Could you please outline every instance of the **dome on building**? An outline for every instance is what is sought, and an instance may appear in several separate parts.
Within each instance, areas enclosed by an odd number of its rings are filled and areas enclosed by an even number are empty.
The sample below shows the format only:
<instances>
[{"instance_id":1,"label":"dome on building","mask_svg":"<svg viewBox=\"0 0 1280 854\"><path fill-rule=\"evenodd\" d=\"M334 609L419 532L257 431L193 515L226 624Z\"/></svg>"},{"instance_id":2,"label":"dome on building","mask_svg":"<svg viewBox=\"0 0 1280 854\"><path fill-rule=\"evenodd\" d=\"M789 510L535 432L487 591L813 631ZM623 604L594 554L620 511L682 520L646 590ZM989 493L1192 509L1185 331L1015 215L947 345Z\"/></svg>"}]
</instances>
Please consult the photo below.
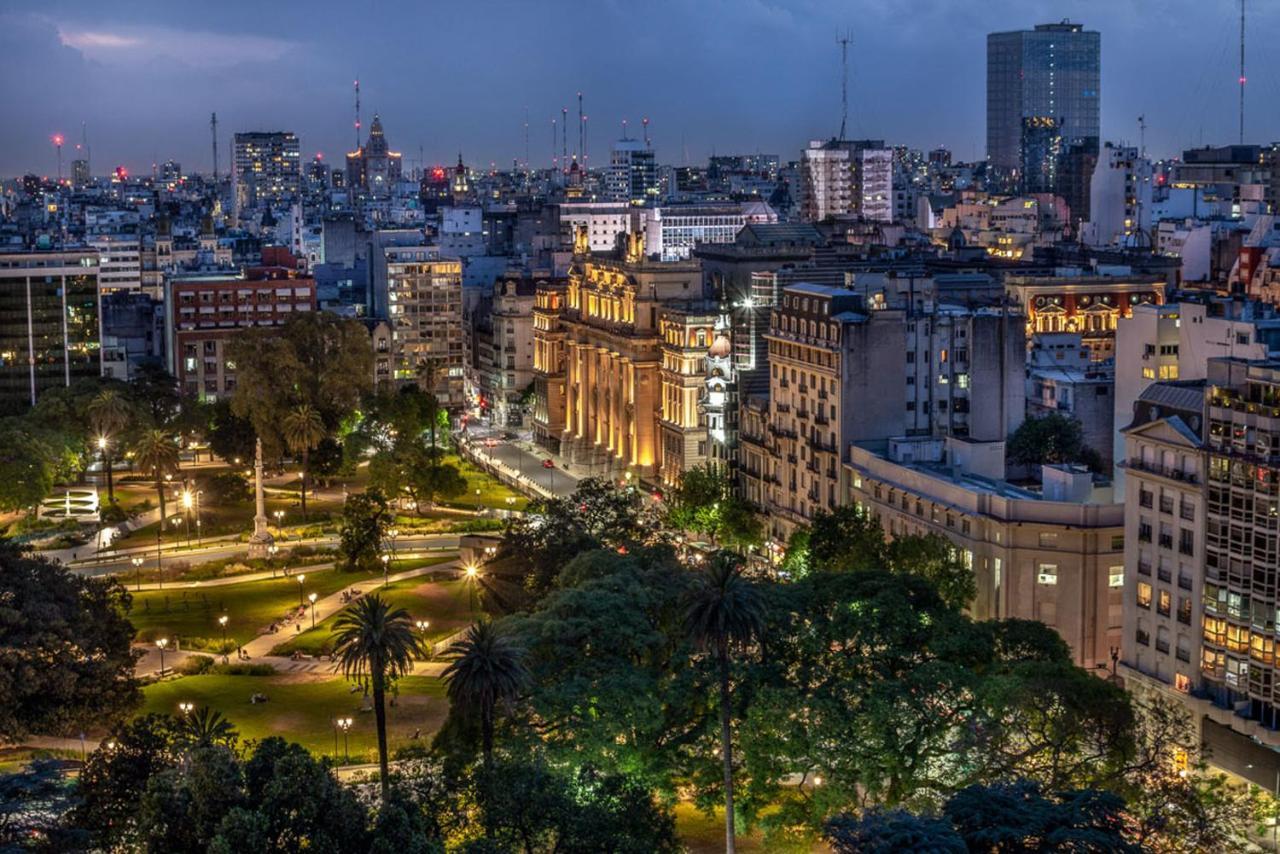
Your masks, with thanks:
<instances>
[{"instance_id":1,"label":"dome on building","mask_svg":"<svg viewBox=\"0 0 1280 854\"><path fill-rule=\"evenodd\" d=\"M708 356L719 358L726 358L732 353L732 345L727 335L719 334L712 343L708 351Z\"/></svg>"}]
</instances>

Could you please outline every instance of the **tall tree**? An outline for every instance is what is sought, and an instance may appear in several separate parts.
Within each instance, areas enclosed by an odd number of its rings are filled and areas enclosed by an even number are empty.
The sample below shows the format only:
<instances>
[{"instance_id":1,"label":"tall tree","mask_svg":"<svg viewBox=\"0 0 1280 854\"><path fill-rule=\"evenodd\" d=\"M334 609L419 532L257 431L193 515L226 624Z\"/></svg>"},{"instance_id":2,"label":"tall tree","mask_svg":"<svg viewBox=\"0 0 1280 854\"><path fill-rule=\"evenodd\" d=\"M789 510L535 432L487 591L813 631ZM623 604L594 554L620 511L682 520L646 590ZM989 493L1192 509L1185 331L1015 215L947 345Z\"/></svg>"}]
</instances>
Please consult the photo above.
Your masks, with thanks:
<instances>
[{"instance_id":1,"label":"tall tree","mask_svg":"<svg viewBox=\"0 0 1280 854\"><path fill-rule=\"evenodd\" d=\"M53 488L58 472L57 447L28 419L13 417L0 421L0 509L7 512L25 510L37 506Z\"/></svg>"},{"instance_id":2,"label":"tall tree","mask_svg":"<svg viewBox=\"0 0 1280 854\"><path fill-rule=\"evenodd\" d=\"M493 740L495 711L498 704L513 701L528 680L528 672L523 661L524 651L514 640L500 631L495 623L484 619L469 628L463 637L451 646L449 652L453 659L443 674L450 700L468 716L479 719L482 731L482 748L486 770L492 767Z\"/></svg>"},{"instance_id":3,"label":"tall tree","mask_svg":"<svg viewBox=\"0 0 1280 854\"><path fill-rule=\"evenodd\" d=\"M0 743L29 734L67 735L112 723L131 711L141 698L133 674L134 658L130 648L134 628L125 617L130 595L115 580L77 576L55 562L22 555L11 546L0 547L0 698Z\"/></svg>"},{"instance_id":4,"label":"tall tree","mask_svg":"<svg viewBox=\"0 0 1280 854\"><path fill-rule=\"evenodd\" d=\"M114 388L108 388L103 390L90 401L87 408L90 421L100 453L107 480L109 502L114 503L114 483L112 459L112 444L120 440L120 435L128 425L133 415L133 408L131 404L120 391Z\"/></svg>"},{"instance_id":5,"label":"tall tree","mask_svg":"<svg viewBox=\"0 0 1280 854\"><path fill-rule=\"evenodd\" d=\"M339 529L339 555L342 559L342 567L349 570L371 570L377 567L379 552L393 518L386 501L379 489L371 488L365 492L350 496L343 506Z\"/></svg>"},{"instance_id":6,"label":"tall tree","mask_svg":"<svg viewBox=\"0 0 1280 854\"><path fill-rule=\"evenodd\" d=\"M697 644L714 655L719 673L721 746L725 795L726 854L733 854L735 846L730 668L732 651L747 646L760 637L763 631L765 610L763 600L759 593L742 575L741 559L729 553L719 552L708 562L690 596L687 618L690 635Z\"/></svg>"},{"instance_id":7,"label":"tall tree","mask_svg":"<svg viewBox=\"0 0 1280 854\"><path fill-rule=\"evenodd\" d=\"M385 694L398 678L411 672L414 657L423 653L420 637L408 612L401 608L394 608L377 594L371 594L363 597L340 613L335 623L335 655L338 666L346 677L371 690L374 707L380 771L380 781L383 800L387 800L389 788L389 774L386 723Z\"/></svg>"},{"instance_id":8,"label":"tall tree","mask_svg":"<svg viewBox=\"0 0 1280 854\"><path fill-rule=\"evenodd\" d=\"M373 380L373 354L369 333L358 320L339 318L329 312L306 312L294 314L283 326L240 331L231 341L228 354L236 361L238 381L232 400L233 413L251 420L268 456L283 454L286 446L282 428L286 412L305 403L317 409L327 430L333 430L357 408L363 395L371 391Z\"/></svg>"},{"instance_id":9,"label":"tall tree","mask_svg":"<svg viewBox=\"0 0 1280 854\"><path fill-rule=\"evenodd\" d=\"M133 447L136 464L153 477L159 503L160 515L160 525L164 526L166 515L165 483L164 475L177 471L179 460L179 449L175 440L165 429L151 428L141 434Z\"/></svg>"},{"instance_id":10,"label":"tall tree","mask_svg":"<svg viewBox=\"0 0 1280 854\"><path fill-rule=\"evenodd\" d=\"M325 424L318 409L309 403L302 403L289 410L284 416L282 423L284 440L288 449L294 453L300 453L302 457L301 505L304 521L307 517L306 495L310 466L310 453L326 436Z\"/></svg>"}]
</instances>

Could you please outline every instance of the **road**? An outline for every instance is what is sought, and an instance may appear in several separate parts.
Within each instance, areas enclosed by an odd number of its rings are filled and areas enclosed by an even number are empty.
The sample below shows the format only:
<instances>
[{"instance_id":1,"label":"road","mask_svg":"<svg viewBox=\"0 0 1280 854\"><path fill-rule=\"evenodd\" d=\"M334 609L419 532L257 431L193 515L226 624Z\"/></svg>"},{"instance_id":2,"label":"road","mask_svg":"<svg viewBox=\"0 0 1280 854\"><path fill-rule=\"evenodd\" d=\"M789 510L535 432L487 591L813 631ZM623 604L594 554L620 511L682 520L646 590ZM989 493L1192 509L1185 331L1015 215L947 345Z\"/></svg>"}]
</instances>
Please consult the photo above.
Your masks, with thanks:
<instances>
[{"instance_id":1,"label":"road","mask_svg":"<svg viewBox=\"0 0 1280 854\"><path fill-rule=\"evenodd\" d=\"M559 496L567 496L576 489L580 473L565 471L565 461L555 458L556 468L544 468L544 460L553 458L543 449L535 449L526 443L502 438L500 433L481 427L472 426L466 434L471 441L473 452L482 459L487 459L504 466L517 475L532 482L543 490ZM487 439L495 442L491 447L484 444Z\"/></svg>"}]
</instances>

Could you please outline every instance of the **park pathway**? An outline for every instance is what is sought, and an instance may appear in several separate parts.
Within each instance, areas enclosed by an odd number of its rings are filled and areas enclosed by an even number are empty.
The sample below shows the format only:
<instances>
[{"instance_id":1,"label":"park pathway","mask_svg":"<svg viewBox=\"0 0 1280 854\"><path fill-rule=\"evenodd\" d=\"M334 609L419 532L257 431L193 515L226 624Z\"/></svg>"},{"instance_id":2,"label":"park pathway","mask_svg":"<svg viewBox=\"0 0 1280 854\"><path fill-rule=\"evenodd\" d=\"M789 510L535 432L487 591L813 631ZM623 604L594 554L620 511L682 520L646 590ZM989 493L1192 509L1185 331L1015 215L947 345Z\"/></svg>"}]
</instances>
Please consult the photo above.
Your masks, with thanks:
<instances>
[{"instance_id":1,"label":"park pathway","mask_svg":"<svg viewBox=\"0 0 1280 854\"><path fill-rule=\"evenodd\" d=\"M359 589L362 595L376 592L383 585L377 579L364 579L318 600L298 622L285 625L277 633L266 632L241 647L253 661L270 657L269 653L276 646L301 633L293 627L300 624L304 632L310 625L313 610L315 625L350 604L342 595ZM388 583L421 576L431 573L458 569L460 563L454 561L392 573L387 578Z\"/></svg>"}]
</instances>

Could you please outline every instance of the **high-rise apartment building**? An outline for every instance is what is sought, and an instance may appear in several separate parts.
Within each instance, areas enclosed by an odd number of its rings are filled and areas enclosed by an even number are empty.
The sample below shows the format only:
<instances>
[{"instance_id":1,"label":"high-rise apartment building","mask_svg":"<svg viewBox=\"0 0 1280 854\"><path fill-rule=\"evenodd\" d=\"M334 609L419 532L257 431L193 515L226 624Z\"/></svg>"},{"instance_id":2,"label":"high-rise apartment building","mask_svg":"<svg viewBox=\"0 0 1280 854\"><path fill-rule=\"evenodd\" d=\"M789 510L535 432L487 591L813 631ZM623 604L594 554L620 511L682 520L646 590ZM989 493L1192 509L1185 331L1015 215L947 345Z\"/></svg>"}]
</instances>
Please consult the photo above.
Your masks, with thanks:
<instances>
[{"instance_id":1,"label":"high-rise apartment building","mask_svg":"<svg viewBox=\"0 0 1280 854\"><path fill-rule=\"evenodd\" d=\"M800 202L802 220L815 222L838 216L858 216L869 221L888 223L893 221L894 200L893 187L893 150L885 147L883 140L832 140L815 140L802 152Z\"/></svg>"},{"instance_id":2,"label":"high-rise apartment building","mask_svg":"<svg viewBox=\"0 0 1280 854\"><path fill-rule=\"evenodd\" d=\"M386 315L392 329L393 378L400 384L429 381L441 405L457 409L464 404L464 354L462 296L462 263L457 259L442 257L436 247L420 245L383 247L375 263L381 271L375 279L385 287L385 294L375 294L375 305L386 305Z\"/></svg>"},{"instance_id":3,"label":"high-rise apartment building","mask_svg":"<svg viewBox=\"0 0 1280 854\"><path fill-rule=\"evenodd\" d=\"M0 255L0 401L12 411L34 405L42 392L71 384L75 380L101 374L100 296L98 286L99 255L96 250L74 251L41 251Z\"/></svg>"},{"instance_id":4,"label":"high-rise apartment building","mask_svg":"<svg viewBox=\"0 0 1280 854\"><path fill-rule=\"evenodd\" d=\"M237 217L243 211L258 205L275 205L293 201L299 194L301 183L300 147L298 137L292 132L277 131L273 132L246 132L234 134L232 179L234 188L235 210Z\"/></svg>"},{"instance_id":5,"label":"high-rise apartment building","mask_svg":"<svg viewBox=\"0 0 1280 854\"><path fill-rule=\"evenodd\" d=\"M1054 149L1092 142L1095 153L1100 132L1100 34L1073 23L1038 24L1034 29L989 34L987 42L987 154L989 163L1008 172L1026 171L1027 151L1038 150L1046 156ZM1045 145L1049 130L1059 139L1052 145ZM1036 166L1041 173L1047 166Z\"/></svg>"}]
</instances>

